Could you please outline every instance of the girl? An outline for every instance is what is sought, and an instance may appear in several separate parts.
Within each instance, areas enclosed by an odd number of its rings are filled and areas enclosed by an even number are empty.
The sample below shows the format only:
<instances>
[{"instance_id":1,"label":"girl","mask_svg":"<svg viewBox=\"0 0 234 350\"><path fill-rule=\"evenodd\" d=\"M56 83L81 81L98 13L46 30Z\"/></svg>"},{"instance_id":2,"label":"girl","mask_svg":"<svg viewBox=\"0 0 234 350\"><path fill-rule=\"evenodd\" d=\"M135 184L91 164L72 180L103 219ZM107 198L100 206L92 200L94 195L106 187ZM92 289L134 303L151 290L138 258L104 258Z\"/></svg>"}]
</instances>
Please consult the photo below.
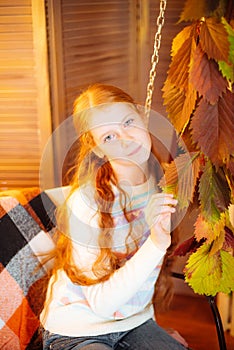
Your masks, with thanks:
<instances>
[{"instance_id":1,"label":"girl","mask_svg":"<svg viewBox=\"0 0 234 350\"><path fill-rule=\"evenodd\" d=\"M44 330L43 339L44 349L87 350L110 349L169 350L184 349L186 342L181 338L177 341L155 323L152 301L155 283L158 277L163 259L167 249L171 245L170 226L171 214L175 212L176 201L171 194L157 193L157 163L151 152L152 144L144 116L139 110L131 97L116 87L100 84L96 84L90 87L77 98L74 105L74 124L79 134L79 153L69 195L58 214L58 238L55 250L50 254L54 259L52 274L48 288L47 297L41 319Z\"/></svg>"}]
</instances>

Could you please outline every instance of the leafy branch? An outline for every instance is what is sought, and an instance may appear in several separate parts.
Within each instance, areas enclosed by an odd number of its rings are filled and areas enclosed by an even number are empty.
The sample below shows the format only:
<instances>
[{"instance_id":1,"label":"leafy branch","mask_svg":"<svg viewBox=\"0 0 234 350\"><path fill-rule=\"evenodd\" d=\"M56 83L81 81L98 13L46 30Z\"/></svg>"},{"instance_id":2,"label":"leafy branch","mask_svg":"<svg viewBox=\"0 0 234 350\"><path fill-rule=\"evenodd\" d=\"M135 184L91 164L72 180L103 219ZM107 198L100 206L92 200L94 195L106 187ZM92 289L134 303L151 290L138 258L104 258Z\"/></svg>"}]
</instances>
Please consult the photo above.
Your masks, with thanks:
<instances>
[{"instance_id":1,"label":"leafy branch","mask_svg":"<svg viewBox=\"0 0 234 350\"><path fill-rule=\"evenodd\" d=\"M181 148L181 153L168 167L160 185L165 192L172 192L178 198L179 208L183 209L193 202L194 198L198 198L199 213L194 229L194 236L184 242L176 249L175 254L180 255L190 254L185 269L185 280L198 294L214 295L218 292L228 293L234 290L234 260L233 256L234 236L233 221L230 217L230 208L234 203L234 95L233 91L234 79L234 31L233 8L230 16L230 1L220 0L209 2L202 0L187 0L179 21L191 22L173 40L171 52L171 62L163 89L163 96L168 116L177 131Z\"/></svg>"}]
</instances>

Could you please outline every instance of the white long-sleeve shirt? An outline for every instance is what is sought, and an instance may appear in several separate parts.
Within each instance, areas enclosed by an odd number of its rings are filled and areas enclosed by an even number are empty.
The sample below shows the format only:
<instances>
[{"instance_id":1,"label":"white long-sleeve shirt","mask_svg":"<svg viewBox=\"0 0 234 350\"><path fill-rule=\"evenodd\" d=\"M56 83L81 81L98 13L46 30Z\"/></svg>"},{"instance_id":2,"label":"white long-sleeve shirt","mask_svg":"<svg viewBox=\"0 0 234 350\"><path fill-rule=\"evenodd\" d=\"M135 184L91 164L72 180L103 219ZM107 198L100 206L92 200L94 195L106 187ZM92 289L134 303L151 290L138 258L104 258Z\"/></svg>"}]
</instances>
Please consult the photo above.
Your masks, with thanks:
<instances>
[{"instance_id":1,"label":"white long-sleeve shirt","mask_svg":"<svg viewBox=\"0 0 234 350\"><path fill-rule=\"evenodd\" d=\"M126 254L125 241L129 229L129 225L119 207L118 194L112 210L112 214L114 218L114 226L113 249L118 256L122 258L122 266L112 274L107 281L88 286L83 286L73 283L63 270L59 271L56 281L53 276L49 282L48 295L48 308L42 312L41 319L44 328L54 333L70 336L80 336L95 335L128 330L138 326L153 316L153 307L151 302L154 291L154 286L160 271L161 263L165 253L156 247L149 235L149 229L144 218L144 209L155 187L151 182L137 186L131 187L129 194L129 202L132 208L129 212L132 222L133 237L138 241L140 247L136 252L134 242L130 240L127 241L132 250L130 254ZM73 244L73 256L75 261L88 277L94 278L92 266L99 252L97 241L98 234L100 229L97 222L96 206L95 202L90 200L90 188L81 188L73 193L68 202L69 231Z\"/></svg>"}]
</instances>

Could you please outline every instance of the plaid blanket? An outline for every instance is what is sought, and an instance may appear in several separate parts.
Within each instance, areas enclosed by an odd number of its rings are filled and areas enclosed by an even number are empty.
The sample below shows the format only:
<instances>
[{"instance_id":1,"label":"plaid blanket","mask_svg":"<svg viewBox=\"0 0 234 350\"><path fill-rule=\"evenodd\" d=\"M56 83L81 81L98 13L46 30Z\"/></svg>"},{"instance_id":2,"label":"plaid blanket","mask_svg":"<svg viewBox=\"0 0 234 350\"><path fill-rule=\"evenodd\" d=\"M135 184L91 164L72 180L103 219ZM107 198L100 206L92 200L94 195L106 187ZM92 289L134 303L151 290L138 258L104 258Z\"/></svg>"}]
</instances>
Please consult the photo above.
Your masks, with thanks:
<instances>
[{"instance_id":1,"label":"plaid blanket","mask_svg":"<svg viewBox=\"0 0 234 350\"><path fill-rule=\"evenodd\" d=\"M42 346L39 329L40 324L39 319L39 315L42 309L48 280L47 275L47 264L43 267L39 265L41 258L38 253L45 252L53 247L54 219L53 214L55 209L55 205L45 193L36 188L32 188L18 191L11 191L0 193L0 349L5 350L21 350L42 349Z\"/></svg>"}]
</instances>

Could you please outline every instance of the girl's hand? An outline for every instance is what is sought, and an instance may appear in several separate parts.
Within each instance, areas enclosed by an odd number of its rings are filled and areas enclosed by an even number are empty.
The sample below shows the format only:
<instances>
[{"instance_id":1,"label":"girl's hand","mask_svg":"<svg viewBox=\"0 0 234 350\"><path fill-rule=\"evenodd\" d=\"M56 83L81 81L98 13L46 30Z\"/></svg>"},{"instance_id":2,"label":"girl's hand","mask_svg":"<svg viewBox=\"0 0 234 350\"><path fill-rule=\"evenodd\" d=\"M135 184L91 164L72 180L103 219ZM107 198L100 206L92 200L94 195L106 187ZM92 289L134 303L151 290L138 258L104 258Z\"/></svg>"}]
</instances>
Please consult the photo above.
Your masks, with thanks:
<instances>
[{"instance_id":1,"label":"girl's hand","mask_svg":"<svg viewBox=\"0 0 234 350\"><path fill-rule=\"evenodd\" d=\"M170 230L171 218L171 214L175 212L174 206L176 206L178 201L174 199L172 194L156 193L151 198L145 209L145 215L146 221L150 228L151 232L151 238L157 247L162 250L166 250L170 246L171 242Z\"/></svg>"}]
</instances>

